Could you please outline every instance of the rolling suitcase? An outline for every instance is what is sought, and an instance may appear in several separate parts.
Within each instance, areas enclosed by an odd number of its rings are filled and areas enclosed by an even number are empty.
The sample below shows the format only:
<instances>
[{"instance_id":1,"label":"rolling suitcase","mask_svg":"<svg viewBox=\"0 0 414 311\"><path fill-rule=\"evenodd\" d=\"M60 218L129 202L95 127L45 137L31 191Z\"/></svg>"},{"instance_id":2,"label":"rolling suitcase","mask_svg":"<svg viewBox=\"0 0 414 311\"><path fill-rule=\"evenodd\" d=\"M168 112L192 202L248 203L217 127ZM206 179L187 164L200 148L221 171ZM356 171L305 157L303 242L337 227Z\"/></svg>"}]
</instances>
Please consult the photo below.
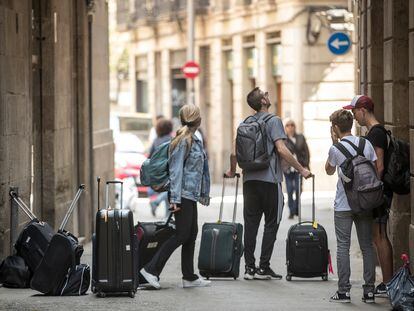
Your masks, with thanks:
<instances>
[{"instance_id":1,"label":"rolling suitcase","mask_svg":"<svg viewBox=\"0 0 414 311\"><path fill-rule=\"evenodd\" d=\"M222 222L223 206L225 188L227 176L223 175L223 180L222 197L220 207L219 221L212 223L205 223L202 228L202 233L200 249L198 261L198 267L201 275L208 279L211 277L232 277L236 280L239 276L240 260L243 253L243 245L242 241L243 231L243 227L240 223L235 223L236 218L238 187L240 174L236 174L236 190L232 222Z\"/></svg>"},{"instance_id":2,"label":"rolling suitcase","mask_svg":"<svg viewBox=\"0 0 414 311\"><path fill-rule=\"evenodd\" d=\"M289 228L286 243L286 259L287 271L286 280L291 281L292 277L310 278L317 277L321 277L324 281L328 280L328 275L329 253L327 235L325 229L319 224L315 223L315 177L312 175L312 222L307 221L303 222L301 220L301 203L300 197L298 202L299 222ZM301 192L299 188L299 193Z\"/></svg>"},{"instance_id":3,"label":"rolling suitcase","mask_svg":"<svg viewBox=\"0 0 414 311\"><path fill-rule=\"evenodd\" d=\"M85 188L84 185L80 185L75 197L72 202L59 228L58 232L54 234L44 255L40 263L36 269L30 284L31 288L47 295L60 295L60 289L69 269L79 264L81 255L83 254L83 247L78 244L78 239L69 232L64 229L77 204L80 197Z\"/></svg>"},{"instance_id":4,"label":"rolling suitcase","mask_svg":"<svg viewBox=\"0 0 414 311\"><path fill-rule=\"evenodd\" d=\"M135 227L135 228L139 242L139 259L138 272L153 258L156 253L164 243L166 241L173 235L175 234L175 224L172 219L173 213L171 213L166 221L150 222L139 222ZM146 279L139 274L139 283L142 284L147 283Z\"/></svg>"},{"instance_id":5,"label":"rolling suitcase","mask_svg":"<svg viewBox=\"0 0 414 311\"><path fill-rule=\"evenodd\" d=\"M106 181L105 209L99 209L96 215L96 233L93 239L93 248L92 291L100 297L105 297L107 293L128 293L131 298L134 298L138 285L138 241L134 226L133 218L133 214L130 210L122 209L123 183L120 181ZM121 184L121 209L109 209L108 193L110 184ZM99 183L100 179L98 177L98 194L99 192Z\"/></svg>"},{"instance_id":6,"label":"rolling suitcase","mask_svg":"<svg viewBox=\"0 0 414 311\"><path fill-rule=\"evenodd\" d=\"M30 209L14 191L10 191L10 196L17 204L24 213L30 218L30 222L28 222L20 233L15 243L14 247L18 256L22 257L32 273L33 274L42 259L55 232L49 224L39 221L37 217L32 212Z\"/></svg>"}]
</instances>

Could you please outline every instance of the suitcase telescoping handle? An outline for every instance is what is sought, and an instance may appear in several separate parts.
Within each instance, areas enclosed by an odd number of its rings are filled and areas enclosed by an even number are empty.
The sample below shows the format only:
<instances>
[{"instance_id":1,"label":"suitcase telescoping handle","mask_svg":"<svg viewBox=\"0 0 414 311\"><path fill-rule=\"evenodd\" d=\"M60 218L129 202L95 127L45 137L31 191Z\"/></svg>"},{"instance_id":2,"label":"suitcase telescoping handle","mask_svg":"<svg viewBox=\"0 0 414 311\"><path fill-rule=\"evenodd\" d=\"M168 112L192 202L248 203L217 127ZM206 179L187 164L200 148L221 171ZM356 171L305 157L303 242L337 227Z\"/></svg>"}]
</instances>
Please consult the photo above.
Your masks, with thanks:
<instances>
[{"instance_id":1,"label":"suitcase telescoping handle","mask_svg":"<svg viewBox=\"0 0 414 311\"><path fill-rule=\"evenodd\" d=\"M10 190L9 194L10 196L17 204L23 211L31 220L36 220L37 218L31 210L23 201L14 190Z\"/></svg>"},{"instance_id":2,"label":"suitcase telescoping handle","mask_svg":"<svg viewBox=\"0 0 414 311\"><path fill-rule=\"evenodd\" d=\"M120 204L120 209L124 208L123 207L123 182L121 181L116 180L106 181L105 199L105 208L108 209L109 209L109 186L112 184L117 185L115 184L120 184L121 186Z\"/></svg>"},{"instance_id":3,"label":"suitcase telescoping handle","mask_svg":"<svg viewBox=\"0 0 414 311\"><path fill-rule=\"evenodd\" d=\"M219 218L218 223L221 223L222 221L223 212L224 200L225 188L226 184L225 180L228 179L232 178L233 177L229 177L225 174L223 174L223 179L222 194L220 208ZM233 213L233 217L232 222L235 223L236 219L237 206L238 188L240 175L241 174L237 173L235 175L236 180L235 199Z\"/></svg>"},{"instance_id":4,"label":"suitcase telescoping handle","mask_svg":"<svg viewBox=\"0 0 414 311\"><path fill-rule=\"evenodd\" d=\"M71 203L69 208L59 228L59 231L63 231L66 225L76 206L78 202L81 195L85 189L85 185L83 184L82 183L79 187L75 196Z\"/></svg>"},{"instance_id":5,"label":"suitcase telescoping handle","mask_svg":"<svg viewBox=\"0 0 414 311\"><path fill-rule=\"evenodd\" d=\"M315 221L315 176L313 173L311 177L312 181L312 223L316 222ZM298 223L302 223L301 216L301 177L302 176L298 175L299 180L298 185L298 191L299 195L298 202Z\"/></svg>"},{"instance_id":6,"label":"suitcase telescoping handle","mask_svg":"<svg viewBox=\"0 0 414 311\"><path fill-rule=\"evenodd\" d=\"M100 176L97 176L96 180L97 178L97 206L99 212L100 209L100 183L101 179Z\"/></svg>"}]
</instances>

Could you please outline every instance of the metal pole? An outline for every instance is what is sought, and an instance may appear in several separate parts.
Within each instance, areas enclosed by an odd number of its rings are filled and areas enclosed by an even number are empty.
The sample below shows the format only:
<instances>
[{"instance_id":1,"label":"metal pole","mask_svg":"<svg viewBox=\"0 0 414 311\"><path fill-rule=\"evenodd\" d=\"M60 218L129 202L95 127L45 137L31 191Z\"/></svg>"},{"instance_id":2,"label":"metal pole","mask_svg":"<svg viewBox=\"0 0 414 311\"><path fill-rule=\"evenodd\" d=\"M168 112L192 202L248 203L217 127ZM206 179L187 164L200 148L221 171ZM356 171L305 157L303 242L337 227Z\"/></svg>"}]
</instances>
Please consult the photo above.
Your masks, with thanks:
<instances>
[{"instance_id":1,"label":"metal pole","mask_svg":"<svg viewBox=\"0 0 414 311\"><path fill-rule=\"evenodd\" d=\"M18 217L18 208L17 204L13 198L10 198L10 249L10 255L14 254L13 253L14 248L14 244L17 238ZM9 189L18 195L18 188L16 187L12 187Z\"/></svg>"},{"instance_id":2,"label":"metal pole","mask_svg":"<svg viewBox=\"0 0 414 311\"><path fill-rule=\"evenodd\" d=\"M187 61L194 61L194 44L195 22L194 0L187 0L187 57ZM187 103L191 104L195 104L194 79L187 79Z\"/></svg>"}]
</instances>

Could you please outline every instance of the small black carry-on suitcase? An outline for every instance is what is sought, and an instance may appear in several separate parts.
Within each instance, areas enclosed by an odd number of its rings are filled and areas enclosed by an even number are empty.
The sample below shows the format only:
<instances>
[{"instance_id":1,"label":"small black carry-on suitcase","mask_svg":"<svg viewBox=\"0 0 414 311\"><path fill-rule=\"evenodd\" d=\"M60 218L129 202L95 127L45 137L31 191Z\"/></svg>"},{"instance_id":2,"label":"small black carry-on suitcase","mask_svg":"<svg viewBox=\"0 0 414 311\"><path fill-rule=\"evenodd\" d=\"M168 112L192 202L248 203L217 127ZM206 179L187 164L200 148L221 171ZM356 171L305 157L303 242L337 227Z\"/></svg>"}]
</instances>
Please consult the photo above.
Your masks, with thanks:
<instances>
[{"instance_id":1,"label":"small black carry-on suitcase","mask_svg":"<svg viewBox=\"0 0 414 311\"><path fill-rule=\"evenodd\" d=\"M299 220L298 224L291 226L288 232L286 243L286 259L287 271L286 280L291 281L292 277L310 278L317 277L321 277L324 281L328 280L329 253L327 235L325 229L319 224L315 223L315 179L312 175L312 222L307 221L303 222L301 220L301 209L300 196L298 203ZM299 194L300 192L300 185L299 187Z\"/></svg>"},{"instance_id":2,"label":"small black carry-on suitcase","mask_svg":"<svg viewBox=\"0 0 414 311\"><path fill-rule=\"evenodd\" d=\"M11 198L15 201L18 207L30 218L30 222L27 223L19 235L15 243L14 247L16 250L18 256L22 257L32 273L33 274L42 259L55 232L49 224L39 221L30 209L17 194L13 190L9 193Z\"/></svg>"},{"instance_id":3,"label":"small black carry-on suitcase","mask_svg":"<svg viewBox=\"0 0 414 311\"><path fill-rule=\"evenodd\" d=\"M202 233L200 249L198 261L198 266L201 276L208 278L213 277L231 277L235 279L239 278L240 259L243 253L243 245L242 241L243 233L243 226L235 222L236 218L237 204L238 187L240 175L236 173L236 190L232 222L222 222L223 204L226 180L228 178L225 174L223 180L222 197L220 207L219 221L212 223L205 223L202 228Z\"/></svg>"},{"instance_id":4,"label":"small black carry-on suitcase","mask_svg":"<svg viewBox=\"0 0 414 311\"><path fill-rule=\"evenodd\" d=\"M173 235L174 235L176 230L174 221L172 219L173 213L171 213L166 221L150 222L139 222L135 227L139 242L139 259L138 272L153 258L156 253L165 242ZM142 284L147 283L146 279L139 274L139 283Z\"/></svg>"},{"instance_id":5,"label":"small black carry-on suitcase","mask_svg":"<svg viewBox=\"0 0 414 311\"><path fill-rule=\"evenodd\" d=\"M39 265L36 269L30 284L30 288L49 295L60 295L60 290L63 282L70 269L71 269L80 263L80 258L83 253L83 247L78 244L78 239L69 232L64 229L77 204L80 197L85 188L84 185L80 185L80 186L59 228L58 232L54 234L46 251Z\"/></svg>"},{"instance_id":6,"label":"small black carry-on suitcase","mask_svg":"<svg viewBox=\"0 0 414 311\"><path fill-rule=\"evenodd\" d=\"M135 295L138 285L138 240L135 231L132 211L126 209L122 209L123 195L123 181L106 181L105 205L105 209L99 209L96 215L96 232L93 238L93 250L92 291L102 298L108 293L118 294L119 293L128 293L132 299ZM109 186L112 184L121 184L121 195L120 199L121 209L111 209L109 205ZM98 194L99 192L99 183L100 179L98 177Z\"/></svg>"}]
</instances>

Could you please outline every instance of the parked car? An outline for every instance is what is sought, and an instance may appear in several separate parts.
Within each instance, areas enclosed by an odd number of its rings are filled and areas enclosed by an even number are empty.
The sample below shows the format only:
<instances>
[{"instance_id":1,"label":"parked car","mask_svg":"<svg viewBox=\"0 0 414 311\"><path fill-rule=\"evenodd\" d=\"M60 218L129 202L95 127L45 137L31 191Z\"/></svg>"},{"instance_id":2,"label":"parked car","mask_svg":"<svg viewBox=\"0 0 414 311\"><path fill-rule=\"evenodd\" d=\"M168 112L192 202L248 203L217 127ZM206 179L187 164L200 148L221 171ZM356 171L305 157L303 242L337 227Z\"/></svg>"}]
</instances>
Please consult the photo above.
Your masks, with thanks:
<instances>
[{"instance_id":1,"label":"parked car","mask_svg":"<svg viewBox=\"0 0 414 311\"><path fill-rule=\"evenodd\" d=\"M114 135L115 151L115 176L116 178L124 181L129 178L134 180L137 192L137 196L147 196L148 187L142 186L140 180L140 169L143 162L147 159L145 147L141 140L136 135L129 133L120 132ZM127 197L129 192L126 191L125 186L132 183L125 183L124 188L124 200L129 201Z\"/></svg>"}]
</instances>

